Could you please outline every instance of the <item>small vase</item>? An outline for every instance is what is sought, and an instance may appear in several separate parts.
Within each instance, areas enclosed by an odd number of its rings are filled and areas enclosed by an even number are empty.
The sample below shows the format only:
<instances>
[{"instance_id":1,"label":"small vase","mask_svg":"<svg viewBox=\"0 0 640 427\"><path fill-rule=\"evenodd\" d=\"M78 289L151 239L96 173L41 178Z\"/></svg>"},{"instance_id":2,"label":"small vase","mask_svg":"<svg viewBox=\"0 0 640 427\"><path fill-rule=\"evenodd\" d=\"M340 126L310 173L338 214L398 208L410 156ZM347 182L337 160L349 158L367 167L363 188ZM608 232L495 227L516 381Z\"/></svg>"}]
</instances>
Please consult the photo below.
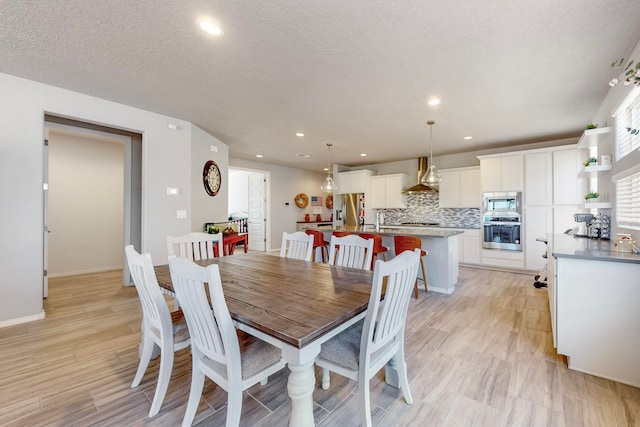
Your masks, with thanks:
<instances>
[{"instance_id":1,"label":"small vase","mask_svg":"<svg viewBox=\"0 0 640 427\"><path fill-rule=\"evenodd\" d=\"M316 216L316 221L318 222L322 221L321 215L319 214L317 215Z\"/></svg>"},{"instance_id":2,"label":"small vase","mask_svg":"<svg viewBox=\"0 0 640 427\"><path fill-rule=\"evenodd\" d=\"M310 214L305 214L304 218L305 222L309 222L310 220Z\"/></svg>"}]
</instances>

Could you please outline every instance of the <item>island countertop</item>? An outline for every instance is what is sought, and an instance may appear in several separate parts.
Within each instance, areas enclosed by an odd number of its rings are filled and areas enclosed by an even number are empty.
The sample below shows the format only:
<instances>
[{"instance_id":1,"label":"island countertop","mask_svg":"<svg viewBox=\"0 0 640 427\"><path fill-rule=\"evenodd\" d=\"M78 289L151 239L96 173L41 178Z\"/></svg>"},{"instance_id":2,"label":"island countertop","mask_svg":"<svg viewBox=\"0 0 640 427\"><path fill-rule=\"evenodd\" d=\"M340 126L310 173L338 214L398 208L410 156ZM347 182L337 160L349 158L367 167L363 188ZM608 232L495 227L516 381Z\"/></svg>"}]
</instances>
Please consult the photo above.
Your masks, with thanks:
<instances>
[{"instance_id":1,"label":"island countertop","mask_svg":"<svg viewBox=\"0 0 640 427\"><path fill-rule=\"evenodd\" d=\"M584 237L575 237L564 234L554 234L549 236L550 238L549 243L553 257L562 257L583 259L599 261L608 261L640 264L640 255L631 253L612 251L614 241L592 239Z\"/></svg>"},{"instance_id":2,"label":"island countertop","mask_svg":"<svg viewBox=\"0 0 640 427\"><path fill-rule=\"evenodd\" d=\"M447 238L455 235L464 234L463 230L444 229L437 227L387 227L381 226L378 231L374 226L369 226L365 225L364 227L348 226L339 226L331 228L323 228L322 231L348 231L355 234L366 233L371 233L383 236L406 235L413 235L419 237L434 237Z\"/></svg>"}]
</instances>

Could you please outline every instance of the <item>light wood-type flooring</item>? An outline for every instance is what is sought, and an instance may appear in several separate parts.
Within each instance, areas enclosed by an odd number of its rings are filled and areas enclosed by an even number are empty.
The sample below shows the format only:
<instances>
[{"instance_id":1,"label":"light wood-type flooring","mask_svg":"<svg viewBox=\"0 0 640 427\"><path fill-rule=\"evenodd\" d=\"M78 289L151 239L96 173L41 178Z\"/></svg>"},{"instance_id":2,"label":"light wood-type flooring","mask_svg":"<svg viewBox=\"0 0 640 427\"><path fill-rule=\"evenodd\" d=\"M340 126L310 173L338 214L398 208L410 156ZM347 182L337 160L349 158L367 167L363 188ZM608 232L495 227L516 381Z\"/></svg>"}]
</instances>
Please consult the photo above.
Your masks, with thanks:
<instances>
[{"instance_id":1,"label":"light wood-type flooring","mask_svg":"<svg viewBox=\"0 0 640 427\"><path fill-rule=\"evenodd\" d=\"M411 299L406 336L407 361L414 404L407 406L398 391L385 384L382 371L371 382L372 417L375 426L640 426L640 389L569 370L563 357L557 355L552 343L546 290L534 289L531 276L461 267L460 284L452 296L420 291L419 300ZM45 320L0 329L0 426L178 426L185 410L190 384L190 354L188 349L177 353L171 382L160 413L152 419L147 416L156 383L158 360L152 361L141 385L134 389L129 388L138 363L141 311L135 288L121 286L121 271L51 279ZM290 409L286 389L287 369L271 378L267 386L256 385L244 393L241 426L286 426ZM314 396L316 425L321 426L354 426L359 424L356 384L333 374L329 391L320 389L319 370ZM207 379L194 426L223 426L226 414L226 393Z\"/></svg>"}]
</instances>

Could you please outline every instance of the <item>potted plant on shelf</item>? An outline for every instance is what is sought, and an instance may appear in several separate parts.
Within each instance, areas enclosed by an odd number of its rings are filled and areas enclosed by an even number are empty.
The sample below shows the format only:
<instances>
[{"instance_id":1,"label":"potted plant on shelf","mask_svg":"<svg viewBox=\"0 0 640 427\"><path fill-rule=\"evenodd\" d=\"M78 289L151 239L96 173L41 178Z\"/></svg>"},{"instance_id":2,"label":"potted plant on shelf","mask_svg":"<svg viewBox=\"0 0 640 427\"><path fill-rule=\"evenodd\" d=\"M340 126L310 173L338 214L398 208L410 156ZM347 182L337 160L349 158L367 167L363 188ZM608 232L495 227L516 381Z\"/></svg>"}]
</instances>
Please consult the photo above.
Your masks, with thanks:
<instances>
[{"instance_id":1,"label":"potted plant on shelf","mask_svg":"<svg viewBox=\"0 0 640 427\"><path fill-rule=\"evenodd\" d=\"M588 166L593 166L597 165L597 158L594 157L590 157L588 160L583 163L585 167Z\"/></svg>"},{"instance_id":2,"label":"potted plant on shelf","mask_svg":"<svg viewBox=\"0 0 640 427\"><path fill-rule=\"evenodd\" d=\"M591 192L587 194L586 193L585 198L586 202L589 203L597 202L598 201L599 193L595 192Z\"/></svg>"},{"instance_id":3,"label":"potted plant on shelf","mask_svg":"<svg viewBox=\"0 0 640 427\"><path fill-rule=\"evenodd\" d=\"M589 123L585 126L585 130L596 129L598 126L598 124L590 123Z\"/></svg>"}]
</instances>

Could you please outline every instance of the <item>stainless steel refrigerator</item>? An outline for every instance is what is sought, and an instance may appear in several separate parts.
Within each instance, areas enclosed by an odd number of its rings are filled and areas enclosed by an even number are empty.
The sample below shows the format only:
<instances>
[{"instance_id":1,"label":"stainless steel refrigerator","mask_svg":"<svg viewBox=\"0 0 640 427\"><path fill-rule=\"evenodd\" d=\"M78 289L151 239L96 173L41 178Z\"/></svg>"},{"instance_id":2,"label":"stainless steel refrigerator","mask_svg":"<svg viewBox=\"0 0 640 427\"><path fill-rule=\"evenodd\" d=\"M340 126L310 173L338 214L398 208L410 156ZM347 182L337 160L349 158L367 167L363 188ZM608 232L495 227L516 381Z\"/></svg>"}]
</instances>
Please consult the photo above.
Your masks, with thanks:
<instances>
[{"instance_id":1,"label":"stainless steel refrigerator","mask_svg":"<svg viewBox=\"0 0 640 427\"><path fill-rule=\"evenodd\" d=\"M364 224L364 204L365 202L363 193L353 193L351 194L345 194L341 195L340 203L337 207L335 214L335 225L348 226L358 226Z\"/></svg>"}]
</instances>

